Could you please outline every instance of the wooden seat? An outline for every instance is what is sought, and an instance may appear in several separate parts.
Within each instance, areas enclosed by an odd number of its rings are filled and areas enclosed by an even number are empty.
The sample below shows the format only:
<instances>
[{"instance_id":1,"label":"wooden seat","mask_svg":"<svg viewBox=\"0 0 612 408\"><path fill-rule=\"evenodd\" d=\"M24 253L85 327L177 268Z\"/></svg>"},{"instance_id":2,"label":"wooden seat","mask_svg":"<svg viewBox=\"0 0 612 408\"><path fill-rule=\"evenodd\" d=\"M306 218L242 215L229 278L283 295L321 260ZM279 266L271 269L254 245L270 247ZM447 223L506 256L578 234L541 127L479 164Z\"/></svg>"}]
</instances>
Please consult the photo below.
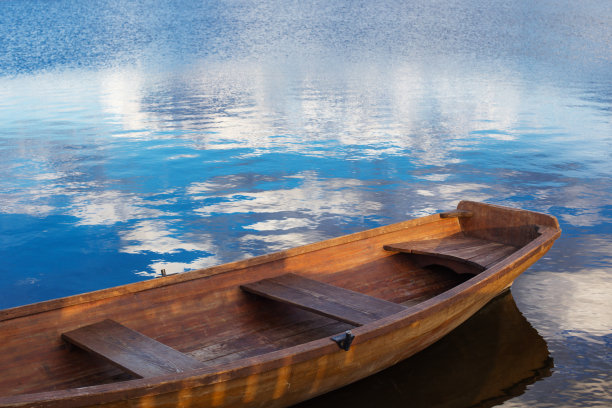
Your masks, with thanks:
<instances>
[{"instance_id":1,"label":"wooden seat","mask_svg":"<svg viewBox=\"0 0 612 408\"><path fill-rule=\"evenodd\" d=\"M139 377L153 377L166 374L192 370L204 366L201 362L138 332L128 328L115 321L109 319L61 334L63 339L85 350L101 357L132 374Z\"/></svg>"},{"instance_id":2,"label":"wooden seat","mask_svg":"<svg viewBox=\"0 0 612 408\"><path fill-rule=\"evenodd\" d=\"M405 310L404 306L360 293L306 278L290 273L240 286L242 290L267 298L282 302L347 323L359 326Z\"/></svg>"},{"instance_id":3,"label":"wooden seat","mask_svg":"<svg viewBox=\"0 0 612 408\"><path fill-rule=\"evenodd\" d=\"M518 248L514 246L488 240L466 236L460 233L446 238L416 241L411 241L385 245L384 249L390 251L395 251L420 255L430 256L455 261L469 265L479 270L483 270L502 259L515 252Z\"/></svg>"}]
</instances>

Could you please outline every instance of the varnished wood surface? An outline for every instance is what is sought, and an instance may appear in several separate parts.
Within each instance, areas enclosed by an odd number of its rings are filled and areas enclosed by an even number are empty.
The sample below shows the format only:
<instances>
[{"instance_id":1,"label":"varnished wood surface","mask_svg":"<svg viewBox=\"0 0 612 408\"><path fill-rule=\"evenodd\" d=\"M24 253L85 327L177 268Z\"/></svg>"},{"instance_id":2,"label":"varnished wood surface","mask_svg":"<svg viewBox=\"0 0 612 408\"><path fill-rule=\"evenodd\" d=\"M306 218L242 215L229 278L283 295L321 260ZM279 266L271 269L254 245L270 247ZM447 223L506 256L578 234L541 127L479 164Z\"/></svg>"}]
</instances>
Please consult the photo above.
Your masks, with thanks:
<instances>
[{"instance_id":1,"label":"varnished wood surface","mask_svg":"<svg viewBox=\"0 0 612 408\"><path fill-rule=\"evenodd\" d=\"M473 237L490 240L504 224L504 208L463 201L458 207L474 212L473 217L445 218L434 215L248 260L164 278L8 310L0 312L0 331L3 335L0 351L0 406L82 407L87 406L128 407L222 406L227 407L284 407L368 376L413 354L439 339L470 316L512 283L514 279L547 251L561 232L554 217L508 208L508 227L523 234L513 239L510 231L499 242L521 248L468 281L453 280L440 270L424 269L406 255L384 251L383 246L394 242L421 241L444 238L462 232ZM412 302L405 310L353 329L356 338L349 352L341 351L327 336L328 330L343 332L342 323L295 308L287 308L242 292L238 286L271 277L292 273L393 302ZM60 334L103 319L113 319L155 340L206 363L205 367L193 371L140 379L125 378L115 367L102 361L92 364L90 355L79 350L68 350ZM305 331L305 342L299 342L300 324L311 321ZM490 232L481 218L492 219ZM535 224L549 227L540 234ZM241 348L249 352L244 356L237 355Z\"/></svg>"},{"instance_id":2,"label":"varnished wood surface","mask_svg":"<svg viewBox=\"0 0 612 408\"><path fill-rule=\"evenodd\" d=\"M111 363L138 377L153 377L167 374L193 370L204 366L201 362L122 325L110 319L102 321L62 334L63 339L91 353L107 360Z\"/></svg>"},{"instance_id":3,"label":"varnished wood surface","mask_svg":"<svg viewBox=\"0 0 612 408\"><path fill-rule=\"evenodd\" d=\"M305 278L295 274L285 274L277 277L262 280L239 286L245 291L332 318L340 321L359 326L405 310L401 305L331 285Z\"/></svg>"}]
</instances>

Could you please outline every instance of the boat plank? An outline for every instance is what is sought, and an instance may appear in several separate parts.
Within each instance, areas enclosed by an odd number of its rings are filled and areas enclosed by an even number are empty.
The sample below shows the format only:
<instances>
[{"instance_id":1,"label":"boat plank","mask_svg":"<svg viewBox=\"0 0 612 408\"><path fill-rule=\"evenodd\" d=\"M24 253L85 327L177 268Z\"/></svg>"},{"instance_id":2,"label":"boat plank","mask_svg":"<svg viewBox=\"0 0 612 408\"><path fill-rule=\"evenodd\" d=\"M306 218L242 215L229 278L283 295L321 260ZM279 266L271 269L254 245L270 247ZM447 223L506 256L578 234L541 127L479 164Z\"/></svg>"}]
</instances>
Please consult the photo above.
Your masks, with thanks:
<instances>
[{"instance_id":1,"label":"boat plank","mask_svg":"<svg viewBox=\"0 0 612 408\"><path fill-rule=\"evenodd\" d=\"M480 268L485 268L516 251L518 248L515 246L478 238L457 234L447 237L448 238L405 242L385 245L384 249L391 251L396 251L408 253L435 256L447 259L451 259L476 266Z\"/></svg>"},{"instance_id":2,"label":"boat plank","mask_svg":"<svg viewBox=\"0 0 612 408\"><path fill-rule=\"evenodd\" d=\"M504 246L491 250L486 253L478 255L470 259L476 262L483 265L488 268L493 264L515 252L518 248L508 245L504 245Z\"/></svg>"},{"instance_id":3,"label":"boat plank","mask_svg":"<svg viewBox=\"0 0 612 408\"><path fill-rule=\"evenodd\" d=\"M254 294L285 303L358 326L365 324L402 311L406 308L401 305L342 288L316 281L293 274L286 274L273 278L265 279L245 285L241 285L241 289Z\"/></svg>"},{"instance_id":4,"label":"boat plank","mask_svg":"<svg viewBox=\"0 0 612 408\"><path fill-rule=\"evenodd\" d=\"M192 370L203 366L201 362L138 332L128 328L113 320L108 319L62 334L62 338L73 344L105 359L134 375L144 378Z\"/></svg>"},{"instance_id":5,"label":"boat plank","mask_svg":"<svg viewBox=\"0 0 612 408\"><path fill-rule=\"evenodd\" d=\"M445 251L447 254L467 259L479 263L474 259L478 259L479 256L485 255L489 253L506 247L505 245L493 242L483 242L479 245L465 248L450 249Z\"/></svg>"}]
</instances>

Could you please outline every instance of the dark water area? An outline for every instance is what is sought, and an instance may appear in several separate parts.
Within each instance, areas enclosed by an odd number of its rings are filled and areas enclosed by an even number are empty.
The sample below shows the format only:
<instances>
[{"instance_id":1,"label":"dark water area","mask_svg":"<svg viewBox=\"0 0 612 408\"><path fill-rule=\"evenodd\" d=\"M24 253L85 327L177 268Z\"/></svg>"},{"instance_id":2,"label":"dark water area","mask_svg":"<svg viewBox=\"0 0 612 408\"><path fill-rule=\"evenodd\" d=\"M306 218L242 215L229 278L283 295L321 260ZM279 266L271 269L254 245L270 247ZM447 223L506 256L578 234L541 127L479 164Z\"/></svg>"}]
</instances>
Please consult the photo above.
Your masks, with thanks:
<instances>
[{"instance_id":1,"label":"dark water area","mask_svg":"<svg viewBox=\"0 0 612 408\"><path fill-rule=\"evenodd\" d=\"M492 305L452 335L404 363L359 384L309 402L303 406L328 406L349 398L353 406L370 407L383 397L387 406L609 407L612 401L612 3L606 1L512 3L498 1L261 2L0 0L0 309L157 277L162 270L181 272L284 249L451 208L463 198L551 213L559 218L564 233L549 253L516 281L510 296Z\"/></svg>"},{"instance_id":2,"label":"dark water area","mask_svg":"<svg viewBox=\"0 0 612 408\"><path fill-rule=\"evenodd\" d=\"M416 355L380 373L333 392L297 405L296 408L334 407L343 406L362 406L365 401L376 402L376 406L393 407L492 407L524 393L528 385L551 375L554 364L544 340L519 311L510 292L506 292L443 339Z\"/></svg>"}]
</instances>

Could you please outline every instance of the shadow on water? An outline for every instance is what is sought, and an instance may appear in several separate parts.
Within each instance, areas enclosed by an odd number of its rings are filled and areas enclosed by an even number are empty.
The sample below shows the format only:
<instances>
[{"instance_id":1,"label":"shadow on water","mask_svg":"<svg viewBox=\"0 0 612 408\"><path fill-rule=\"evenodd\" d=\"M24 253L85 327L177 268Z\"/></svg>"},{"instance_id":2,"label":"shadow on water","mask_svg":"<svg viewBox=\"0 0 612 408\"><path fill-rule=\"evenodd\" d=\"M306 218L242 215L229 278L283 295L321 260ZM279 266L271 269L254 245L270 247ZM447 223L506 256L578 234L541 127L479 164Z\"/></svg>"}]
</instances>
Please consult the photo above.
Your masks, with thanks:
<instances>
[{"instance_id":1,"label":"shadow on water","mask_svg":"<svg viewBox=\"0 0 612 408\"><path fill-rule=\"evenodd\" d=\"M494 300L482 310L440 341L418 354L376 375L335 391L297 405L293 408L356 406L371 406L374 401L377 406L390 407L490 407L524 393L528 385L551 375L553 364L545 341L518 310L512 295L509 291Z\"/></svg>"}]
</instances>

